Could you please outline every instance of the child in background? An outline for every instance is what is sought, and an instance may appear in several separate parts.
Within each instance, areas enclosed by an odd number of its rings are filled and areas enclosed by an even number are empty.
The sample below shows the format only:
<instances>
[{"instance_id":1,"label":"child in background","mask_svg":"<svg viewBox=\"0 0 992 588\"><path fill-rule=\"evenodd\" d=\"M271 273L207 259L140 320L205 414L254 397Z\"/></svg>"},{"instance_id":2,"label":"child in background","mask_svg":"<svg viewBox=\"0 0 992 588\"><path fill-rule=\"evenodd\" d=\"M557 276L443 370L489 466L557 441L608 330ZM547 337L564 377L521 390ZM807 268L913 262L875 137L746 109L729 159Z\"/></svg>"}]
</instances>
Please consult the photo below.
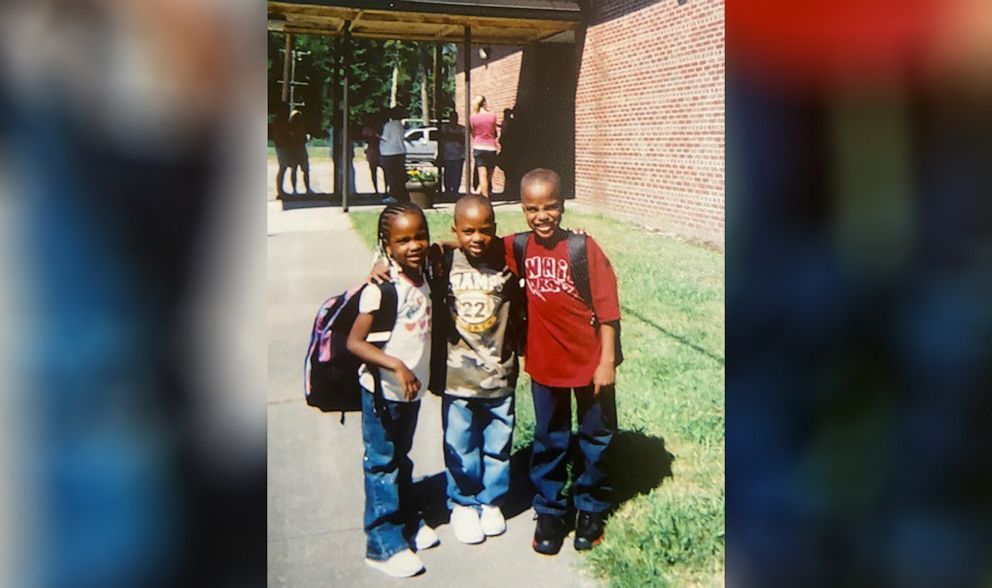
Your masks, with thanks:
<instances>
[{"instance_id":1,"label":"child in background","mask_svg":"<svg viewBox=\"0 0 992 588\"><path fill-rule=\"evenodd\" d=\"M574 505L579 512L574 542L575 550L590 549L602 539L612 489L606 475L605 456L617 426L614 393L616 354L616 325L620 318L616 278L607 257L590 237L587 241L588 274L593 309L583 300L574 282L566 232L559 227L565 206L558 175L549 169L534 169L521 179L521 203L531 234L525 247L523 267L518 268L513 251L514 235L504 237L505 256L513 271L526 279L528 313L526 370L531 377L536 419L530 477L537 490L533 505L538 517L532 545L536 552L548 555L558 554L569 526L564 518L570 511L568 497L563 494L567 476L567 452L571 431L571 393L576 396L579 446L583 458L581 471L574 483Z\"/></svg>"},{"instance_id":2,"label":"child in background","mask_svg":"<svg viewBox=\"0 0 992 588\"><path fill-rule=\"evenodd\" d=\"M381 124L376 117L371 117L361 131L362 137L366 144L365 154L368 165L373 186L376 195L379 195L378 180L378 170L382 165L380 154L380 138ZM384 192L388 191L388 187L384 185Z\"/></svg>"},{"instance_id":3,"label":"child in background","mask_svg":"<svg viewBox=\"0 0 992 588\"><path fill-rule=\"evenodd\" d=\"M398 303L396 321L390 337L381 350L366 340L372 327L373 315L379 311L382 295L378 286L370 283L361 293L358 316L348 337L347 349L364 362L359 371L359 381L362 387L362 433L365 450L364 463L365 499L364 527L367 537L366 564L393 577L413 577L425 568L411 548L422 550L438 544L438 537L410 504L413 466L409 456L420 405L429 377L431 334L431 294L422 272L428 254L429 238L427 221L421 209L412 203L396 203L385 208L379 218L379 243L389 260Z\"/></svg>"},{"instance_id":4,"label":"child in background","mask_svg":"<svg viewBox=\"0 0 992 588\"><path fill-rule=\"evenodd\" d=\"M509 489L509 463L514 422L514 393L518 371L511 317L522 300L516 279L507 267L503 249L496 235L495 215L490 201L482 195L465 195L455 204L453 228L458 248L445 252L451 267L442 273L447 276L446 308L448 315L439 317L436 326L443 325L447 341L446 377L442 405L448 501L454 535L459 541L470 544L482 542L485 537L502 534L507 527L499 504ZM441 250L450 248L450 244L443 244Z\"/></svg>"},{"instance_id":5,"label":"child in background","mask_svg":"<svg viewBox=\"0 0 992 588\"><path fill-rule=\"evenodd\" d=\"M464 165L465 151L464 147L465 137L465 127L459 124L457 111L451 111L450 116L450 122L442 124L441 131L442 144L441 161L443 172L443 193L459 196Z\"/></svg>"},{"instance_id":6,"label":"child in background","mask_svg":"<svg viewBox=\"0 0 992 588\"><path fill-rule=\"evenodd\" d=\"M306 130L304 117L302 112L294 109L290 114L289 120L290 150L290 161L291 179L294 195L297 194L297 167L302 171L306 194L313 194L310 182L310 171L307 148L307 144L309 140L309 135Z\"/></svg>"},{"instance_id":7,"label":"child in background","mask_svg":"<svg viewBox=\"0 0 992 588\"><path fill-rule=\"evenodd\" d=\"M278 170L276 179L277 199L285 198L284 183L286 171L291 167L294 157L292 152L293 138L289 120L289 106L281 102L276 109L274 120L270 128L270 135L274 142L277 156Z\"/></svg>"}]
</instances>

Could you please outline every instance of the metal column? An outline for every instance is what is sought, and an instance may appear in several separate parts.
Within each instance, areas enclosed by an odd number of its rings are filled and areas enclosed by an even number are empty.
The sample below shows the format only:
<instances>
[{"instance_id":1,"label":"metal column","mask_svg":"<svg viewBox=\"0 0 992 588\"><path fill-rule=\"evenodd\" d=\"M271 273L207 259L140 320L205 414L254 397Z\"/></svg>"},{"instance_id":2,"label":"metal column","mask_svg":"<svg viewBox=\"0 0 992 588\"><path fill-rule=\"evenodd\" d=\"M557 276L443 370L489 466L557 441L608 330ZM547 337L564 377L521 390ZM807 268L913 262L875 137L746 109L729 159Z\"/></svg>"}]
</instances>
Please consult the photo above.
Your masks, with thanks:
<instances>
[{"instance_id":1,"label":"metal column","mask_svg":"<svg viewBox=\"0 0 992 588\"><path fill-rule=\"evenodd\" d=\"M290 80L290 71L292 56L292 34L285 34L285 41L282 91L281 98L283 103L289 102Z\"/></svg>"},{"instance_id":2,"label":"metal column","mask_svg":"<svg viewBox=\"0 0 992 588\"><path fill-rule=\"evenodd\" d=\"M440 126L442 115L442 110L440 102L441 94L441 83L440 85L442 59L441 54L442 50L440 41L434 44L433 67L433 116L436 125Z\"/></svg>"},{"instance_id":3,"label":"metal column","mask_svg":"<svg viewBox=\"0 0 992 588\"><path fill-rule=\"evenodd\" d=\"M465 181L465 194L471 193L472 178L471 145L471 138L469 130L471 122L471 73L472 63L471 52L472 48L471 37L471 27L466 26L464 30L464 42L463 61L465 73L465 98L464 102L465 110L465 119L463 123L465 130L465 140L464 144L466 173L464 173Z\"/></svg>"},{"instance_id":4,"label":"metal column","mask_svg":"<svg viewBox=\"0 0 992 588\"><path fill-rule=\"evenodd\" d=\"M350 188L350 176L353 151L350 146L349 133L349 96L350 44L350 29L351 21L345 21L343 32L344 32L342 70L343 87L342 100L343 104L342 111L342 143L343 149L341 158L343 167L341 192L342 196L342 212L349 212L348 199Z\"/></svg>"},{"instance_id":5,"label":"metal column","mask_svg":"<svg viewBox=\"0 0 992 588\"><path fill-rule=\"evenodd\" d=\"M340 196L341 176L340 160L342 151L340 147L340 133L338 128L340 101L340 82L341 72L340 61L343 50L343 40L339 37L332 37L333 41L331 45L332 50L331 63L330 113L329 117L330 125L331 153L333 164L332 180L333 184L332 191L333 196Z\"/></svg>"},{"instance_id":6,"label":"metal column","mask_svg":"<svg viewBox=\"0 0 992 588\"><path fill-rule=\"evenodd\" d=\"M437 130L436 136L437 156L435 163L438 173L439 185L444 186L443 181L441 163L443 159L442 144L442 135L443 129L441 121L442 117L442 112L440 102L440 92L441 48L440 42L435 42L433 50L433 110L432 117L436 126Z\"/></svg>"}]
</instances>

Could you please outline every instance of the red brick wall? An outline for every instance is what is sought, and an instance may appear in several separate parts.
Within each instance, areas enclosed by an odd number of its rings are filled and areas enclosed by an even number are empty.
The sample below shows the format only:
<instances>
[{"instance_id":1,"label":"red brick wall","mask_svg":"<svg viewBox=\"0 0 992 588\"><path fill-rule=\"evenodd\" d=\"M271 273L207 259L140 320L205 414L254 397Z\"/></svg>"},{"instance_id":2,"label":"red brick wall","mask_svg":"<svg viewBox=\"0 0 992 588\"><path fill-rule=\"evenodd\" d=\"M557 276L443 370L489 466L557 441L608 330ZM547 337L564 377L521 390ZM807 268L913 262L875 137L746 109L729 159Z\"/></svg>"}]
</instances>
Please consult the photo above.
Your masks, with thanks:
<instances>
[{"instance_id":1,"label":"red brick wall","mask_svg":"<svg viewBox=\"0 0 992 588\"><path fill-rule=\"evenodd\" d=\"M567 95L574 90L571 116L573 126L563 136L574 137L574 175L560 168L577 201L612 215L627 218L689 238L701 239L722 246L724 226L724 26L722 0L690 0L680 7L675 1L627 0L601 0L590 2L589 25L570 57L561 55L561 48L492 48L493 55L482 65L473 54L472 93L486 95L494 113L521 103L540 105L543 79L574 66L572 88L555 81L550 90ZM528 128L564 108L558 103L555 108L533 113ZM464 77L459 73L456 104L463 115ZM548 61L539 76L526 71ZM497 171L495 187L501 190L503 178Z\"/></svg>"},{"instance_id":2,"label":"red brick wall","mask_svg":"<svg viewBox=\"0 0 992 588\"><path fill-rule=\"evenodd\" d=\"M473 52L472 87L472 94L486 96L489 110L497 114L498 122L502 123L504 109L515 106L523 52L519 47L489 47L490 55L484 62L480 59L477 46ZM465 109L464 80L463 74L459 74L456 83L455 103L461 122L465 123L468 119ZM501 169L497 167L494 176L494 191L503 191L505 178ZM458 64L460 68L462 63L461 47L459 46Z\"/></svg>"}]
</instances>

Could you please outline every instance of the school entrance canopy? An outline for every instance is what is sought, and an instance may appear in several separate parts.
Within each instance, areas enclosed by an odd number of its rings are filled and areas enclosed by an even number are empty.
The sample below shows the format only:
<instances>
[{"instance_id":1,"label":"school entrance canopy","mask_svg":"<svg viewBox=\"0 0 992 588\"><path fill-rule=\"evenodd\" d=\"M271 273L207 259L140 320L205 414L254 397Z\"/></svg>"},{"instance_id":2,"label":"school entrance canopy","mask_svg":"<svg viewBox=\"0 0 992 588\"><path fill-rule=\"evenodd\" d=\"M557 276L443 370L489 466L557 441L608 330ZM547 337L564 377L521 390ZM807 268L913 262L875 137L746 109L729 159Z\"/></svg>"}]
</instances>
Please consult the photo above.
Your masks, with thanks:
<instances>
[{"instance_id":1,"label":"school entrance canopy","mask_svg":"<svg viewBox=\"0 0 992 588\"><path fill-rule=\"evenodd\" d=\"M547 40L557 35L574 31L582 18L577 0L481 0L477 2L462 0L358 0L331 2L319 0L268 1L270 29L274 27L287 33L342 36L347 25L351 36L358 37L451 43L463 42L465 26L471 28L472 41L477 44L506 45L522 45Z\"/></svg>"},{"instance_id":2,"label":"school entrance canopy","mask_svg":"<svg viewBox=\"0 0 992 588\"><path fill-rule=\"evenodd\" d=\"M268 29L287 34L287 50L292 34L324 35L343 38L345 45L351 37L428 42L435 42L435 52L439 51L440 43L461 43L466 86L464 111L468 113L471 94L472 44L521 46L542 42L574 42L574 36L582 21L582 13L578 0L365 0L348 0L333 2L322 0L268 1ZM343 171L335 185L341 187L343 211L347 211L350 162L346 161L349 150L343 149L335 162L335 169ZM343 86L342 132L347 146L348 79L345 74ZM284 72L284 91L288 86L289 50L287 51ZM470 165L470 143L466 127L466 165ZM349 70L346 50L344 73ZM466 173L466 183L472 175Z\"/></svg>"}]
</instances>

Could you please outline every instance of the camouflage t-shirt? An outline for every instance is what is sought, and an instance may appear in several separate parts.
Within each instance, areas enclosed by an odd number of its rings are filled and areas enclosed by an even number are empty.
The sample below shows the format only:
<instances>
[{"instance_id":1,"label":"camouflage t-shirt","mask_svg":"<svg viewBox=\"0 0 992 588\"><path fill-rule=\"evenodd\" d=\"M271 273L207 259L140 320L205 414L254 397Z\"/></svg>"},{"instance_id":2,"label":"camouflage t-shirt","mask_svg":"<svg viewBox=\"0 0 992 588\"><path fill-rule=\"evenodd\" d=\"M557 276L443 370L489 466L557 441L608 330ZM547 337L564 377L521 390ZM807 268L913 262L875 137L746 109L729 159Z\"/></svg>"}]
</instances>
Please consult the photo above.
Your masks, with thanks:
<instances>
[{"instance_id":1,"label":"camouflage t-shirt","mask_svg":"<svg viewBox=\"0 0 992 588\"><path fill-rule=\"evenodd\" d=\"M449 309L456 335L448 345L446 394L462 397L490 398L507 396L514 391L518 371L517 358L507 337L510 313L511 288L517 287L514 276L506 267L492 268L480 263L474 267L460 250L454 250L449 279L450 284Z\"/></svg>"}]
</instances>

